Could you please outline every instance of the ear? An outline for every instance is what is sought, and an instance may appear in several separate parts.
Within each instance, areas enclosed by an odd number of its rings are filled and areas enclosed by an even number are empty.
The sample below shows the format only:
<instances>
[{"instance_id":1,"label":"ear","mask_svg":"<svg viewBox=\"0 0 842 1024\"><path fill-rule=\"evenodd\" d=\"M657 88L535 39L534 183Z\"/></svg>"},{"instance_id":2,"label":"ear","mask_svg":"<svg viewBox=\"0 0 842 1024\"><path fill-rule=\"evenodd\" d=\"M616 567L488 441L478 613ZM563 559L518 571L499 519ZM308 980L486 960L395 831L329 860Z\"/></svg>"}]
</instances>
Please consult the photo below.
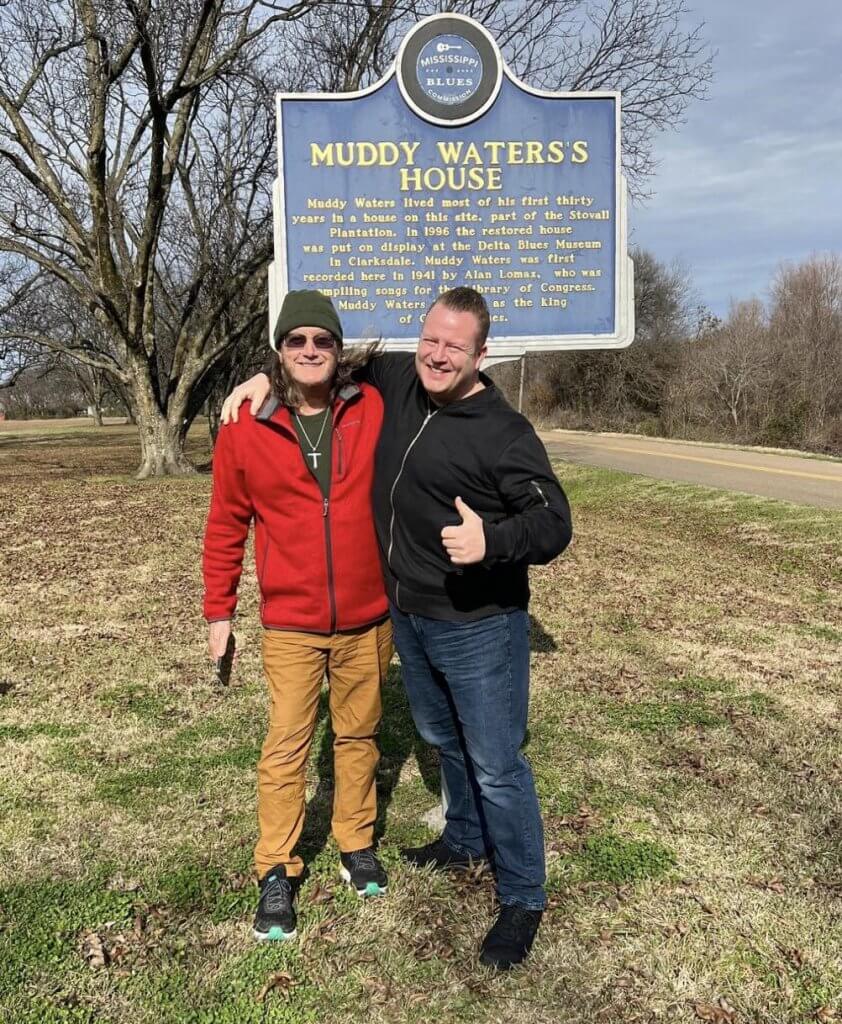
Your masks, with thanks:
<instances>
[{"instance_id":1,"label":"ear","mask_svg":"<svg viewBox=\"0 0 842 1024\"><path fill-rule=\"evenodd\" d=\"M486 357L488 353L488 348L487 344L484 344L477 354L475 358L476 358L476 367L477 371L479 371L483 362Z\"/></svg>"}]
</instances>

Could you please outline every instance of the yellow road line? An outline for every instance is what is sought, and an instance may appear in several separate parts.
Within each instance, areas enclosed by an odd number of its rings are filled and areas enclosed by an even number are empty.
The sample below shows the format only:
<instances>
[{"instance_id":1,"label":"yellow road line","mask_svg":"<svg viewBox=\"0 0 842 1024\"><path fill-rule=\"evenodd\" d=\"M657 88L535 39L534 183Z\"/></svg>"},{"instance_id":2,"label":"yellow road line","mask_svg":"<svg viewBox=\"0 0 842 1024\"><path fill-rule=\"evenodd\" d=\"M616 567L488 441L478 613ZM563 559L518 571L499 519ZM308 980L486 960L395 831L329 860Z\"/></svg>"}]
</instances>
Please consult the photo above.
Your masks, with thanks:
<instances>
[{"instance_id":1,"label":"yellow road line","mask_svg":"<svg viewBox=\"0 0 842 1024\"><path fill-rule=\"evenodd\" d=\"M811 473L802 471L760 466L729 461L657 451L648 451L630 447L603 445L596 450L601 449L656 457L677 459L746 470L818 480L829 480L842 485L842 477L824 474Z\"/></svg>"}]
</instances>

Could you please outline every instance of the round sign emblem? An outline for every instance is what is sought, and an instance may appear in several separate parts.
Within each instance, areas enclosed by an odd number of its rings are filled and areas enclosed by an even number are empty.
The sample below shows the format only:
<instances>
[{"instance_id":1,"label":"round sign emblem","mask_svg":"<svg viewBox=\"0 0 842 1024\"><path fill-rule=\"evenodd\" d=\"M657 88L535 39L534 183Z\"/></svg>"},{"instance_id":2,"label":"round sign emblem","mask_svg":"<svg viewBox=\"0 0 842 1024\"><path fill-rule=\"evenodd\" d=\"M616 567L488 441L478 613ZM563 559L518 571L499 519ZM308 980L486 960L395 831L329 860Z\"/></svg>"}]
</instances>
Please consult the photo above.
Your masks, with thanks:
<instances>
[{"instance_id":1,"label":"round sign emblem","mask_svg":"<svg viewBox=\"0 0 842 1024\"><path fill-rule=\"evenodd\" d=\"M423 46L416 61L416 74L418 82L425 95L435 102L450 105L461 104L472 98L481 85L483 68L482 58L474 45L463 36L455 34L443 34L434 37Z\"/></svg>"},{"instance_id":2,"label":"round sign emblem","mask_svg":"<svg viewBox=\"0 0 842 1024\"><path fill-rule=\"evenodd\" d=\"M491 107L498 95L502 79L502 61L495 42L481 25L462 15L442 14L422 20L406 35L399 52L397 62L398 83L405 100L418 115L433 123L450 126L466 124L481 116Z\"/></svg>"}]
</instances>

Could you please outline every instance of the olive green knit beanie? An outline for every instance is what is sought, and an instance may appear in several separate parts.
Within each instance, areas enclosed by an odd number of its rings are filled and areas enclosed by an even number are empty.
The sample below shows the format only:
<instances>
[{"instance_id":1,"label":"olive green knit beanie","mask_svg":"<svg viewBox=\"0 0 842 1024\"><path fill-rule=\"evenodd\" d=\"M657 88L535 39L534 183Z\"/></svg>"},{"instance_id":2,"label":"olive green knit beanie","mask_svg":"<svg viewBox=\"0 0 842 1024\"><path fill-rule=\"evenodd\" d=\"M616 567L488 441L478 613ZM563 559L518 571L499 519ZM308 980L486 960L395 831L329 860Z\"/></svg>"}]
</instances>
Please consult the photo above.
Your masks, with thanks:
<instances>
[{"instance_id":1,"label":"olive green knit beanie","mask_svg":"<svg viewBox=\"0 0 842 1024\"><path fill-rule=\"evenodd\" d=\"M273 348L278 349L281 339L293 329L305 326L320 327L331 333L341 345L343 338L342 326L335 308L330 298L317 290L291 290L284 299L273 335Z\"/></svg>"}]
</instances>

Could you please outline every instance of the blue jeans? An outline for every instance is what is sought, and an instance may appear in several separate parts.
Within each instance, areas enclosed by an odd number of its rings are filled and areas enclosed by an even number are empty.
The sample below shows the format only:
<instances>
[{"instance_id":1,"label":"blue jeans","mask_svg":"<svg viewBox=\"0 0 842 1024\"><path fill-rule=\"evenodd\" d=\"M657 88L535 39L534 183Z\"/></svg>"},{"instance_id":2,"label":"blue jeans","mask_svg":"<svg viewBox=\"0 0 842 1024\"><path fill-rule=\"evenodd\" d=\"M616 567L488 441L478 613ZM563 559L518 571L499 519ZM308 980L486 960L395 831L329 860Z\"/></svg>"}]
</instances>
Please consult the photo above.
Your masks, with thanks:
<instances>
[{"instance_id":1,"label":"blue jeans","mask_svg":"<svg viewBox=\"0 0 842 1024\"><path fill-rule=\"evenodd\" d=\"M476 857L493 855L500 903L542 910L546 906L543 828L531 768L520 750L527 727L529 669L528 616L524 611L500 614L471 622L447 622L405 613L391 605L395 641L415 726L423 739L440 750L442 780L447 806L444 839L453 850Z\"/></svg>"}]
</instances>

